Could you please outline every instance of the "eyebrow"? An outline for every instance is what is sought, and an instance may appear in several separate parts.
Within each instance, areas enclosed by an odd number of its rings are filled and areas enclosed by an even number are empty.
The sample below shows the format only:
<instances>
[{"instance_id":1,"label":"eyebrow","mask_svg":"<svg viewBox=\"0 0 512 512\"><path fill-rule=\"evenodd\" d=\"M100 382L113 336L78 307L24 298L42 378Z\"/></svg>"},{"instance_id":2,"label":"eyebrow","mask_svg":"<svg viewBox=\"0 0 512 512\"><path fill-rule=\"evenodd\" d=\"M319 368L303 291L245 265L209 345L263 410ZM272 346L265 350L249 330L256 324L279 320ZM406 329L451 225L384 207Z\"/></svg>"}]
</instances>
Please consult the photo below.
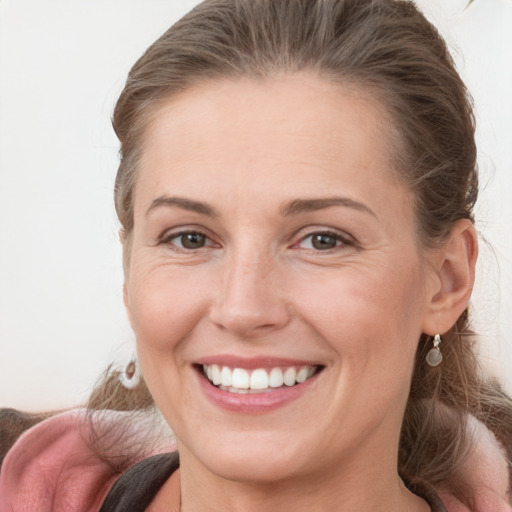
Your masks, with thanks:
<instances>
[{"instance_id":1,"label":"eyebrow","mask_svg":"<svg viewBox=\"0 0 512 512\"><path fill-rule=\"evenodd\" d=\"M153 210L162 206L174 207L212 217L218 216L218 214L213 207L205 203L180 197L160 196L152 201L151 205L146 212L146 216Z\"/></svg>"},{"instance_id":2,"label":"eyebrow","mask_svg":"<svg viewBox=\"0 0 512 512\"><path fill-rule=\"evenodd\" d=\"M376 218L376 214L364 204L347 197L334 196L332 197L313 199L301 199L293 200L282 208L281 213L284 216L294 215L304 213L312 212L336 206L339 206L351 208L370 214Z\"/></svg>"},{"instance_id":3,"label":"eyebrow","mask_svg":"<svg viewBox=\"0 0 512 512\"><path fill-rule=\"evenodd\" d=\"M335 206L339 206L351 208L368 213L375 217L375 213L364 204L347 197L335 196L334 197L310 199L297 199L290 202L281 209L281 215L288 216L317 211ZM181 197L161 196L153 200L145 215L147 215L153 210L162 206L175 207L189 211L216 218L218 214L214 208L206 203Z\"/></svg>"}]
</instances>

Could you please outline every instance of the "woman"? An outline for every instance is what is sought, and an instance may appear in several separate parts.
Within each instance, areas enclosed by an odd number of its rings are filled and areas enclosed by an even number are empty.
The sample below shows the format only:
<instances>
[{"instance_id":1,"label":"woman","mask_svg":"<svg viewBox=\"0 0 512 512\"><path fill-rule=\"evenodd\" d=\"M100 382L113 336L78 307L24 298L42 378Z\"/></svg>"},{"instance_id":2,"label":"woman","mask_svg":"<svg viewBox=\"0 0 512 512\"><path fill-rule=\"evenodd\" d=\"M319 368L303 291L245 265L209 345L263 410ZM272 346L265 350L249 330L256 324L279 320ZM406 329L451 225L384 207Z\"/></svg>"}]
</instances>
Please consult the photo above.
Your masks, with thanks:
<instances>
[{"instance_id":1,"label":"woman","mask_svg":"<svg viewBox=\"0 0 512 512\"><path fill-rule=\"evenodd\" d=\"M439 35L411 3L391 0L213 0L204 2L157 40L133 67L115 110L113 124L121 143L121 160L116 183L116 208L121 223L125 273L124 302L135 334L143 380L135 392L147 406L146 388L174 434L180 458L166 454L146 459L116 480L103 474L92 510L218 510L419 511L446 510L434 487L453 511L465 501L476 510L507 510L508 470L500 443L509 446L504 418L510 417L511 402L478 374L467 313L478 251L472 211L477 194L473 119L468 96ZM492 481L464 473L470 460L484 461L488 455ZM104 451L112 436L103 430L93 446ZM92 409L109 407L100 389L90 404ZM17 467L11 452L3 484ZM474 438L482 451L471 451Z\"/></svg>"}]
</instances>

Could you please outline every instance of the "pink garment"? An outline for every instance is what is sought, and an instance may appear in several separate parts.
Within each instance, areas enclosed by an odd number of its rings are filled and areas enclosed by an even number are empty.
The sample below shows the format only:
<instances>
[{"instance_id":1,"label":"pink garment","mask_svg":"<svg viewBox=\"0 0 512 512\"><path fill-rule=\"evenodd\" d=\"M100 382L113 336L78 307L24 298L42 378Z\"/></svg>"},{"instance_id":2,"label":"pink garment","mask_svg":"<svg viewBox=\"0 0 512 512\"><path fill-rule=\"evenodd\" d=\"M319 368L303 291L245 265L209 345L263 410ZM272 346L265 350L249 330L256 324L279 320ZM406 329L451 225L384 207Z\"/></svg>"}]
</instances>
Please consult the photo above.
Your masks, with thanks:
<instances>
[{"instance_id":1,"label":"pink garment","mask_svg":"<svg viewBox=\"0 0 512 512\"><path fill-rule=\"evenodd\" d=\"M0 512L97 512L110 488L119 476L114 470L93 452L83 438L84 419L85 415L84 410L76 410L56 415L34 426L21 436L4 459L0 473ZM113 413L107 422L107 427L112 427L112 420L124 413ZM154 449L149 453L141 453L132 463L154 453ZM171 442L161 451L168 451L172 446Z\"/></svg>"}]
</instances>

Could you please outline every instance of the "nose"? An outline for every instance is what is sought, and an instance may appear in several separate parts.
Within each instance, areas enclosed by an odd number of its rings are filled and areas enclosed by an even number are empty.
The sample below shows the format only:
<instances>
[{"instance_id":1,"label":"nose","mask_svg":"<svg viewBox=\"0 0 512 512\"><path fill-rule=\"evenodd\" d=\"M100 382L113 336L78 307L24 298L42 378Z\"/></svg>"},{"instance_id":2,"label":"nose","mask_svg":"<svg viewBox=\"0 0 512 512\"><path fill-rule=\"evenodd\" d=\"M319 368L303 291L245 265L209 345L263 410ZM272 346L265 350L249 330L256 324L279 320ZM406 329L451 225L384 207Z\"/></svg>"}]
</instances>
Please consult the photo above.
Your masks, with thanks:
<instances>
[{"instance_id":1,"label":"nose","mask_svg":"<svg viewBox=\"0 0 512 512\"><path fill-rule=\"evenodd\" d=\"M258 254L247 254L237 253L227 260L222 275L222 281L210 312L210 320L220 328L240 338L254 338L284 327L290 320L290 307L286 299L286 292L279 266L270 255Z\"/></svg>"}]
</instances>

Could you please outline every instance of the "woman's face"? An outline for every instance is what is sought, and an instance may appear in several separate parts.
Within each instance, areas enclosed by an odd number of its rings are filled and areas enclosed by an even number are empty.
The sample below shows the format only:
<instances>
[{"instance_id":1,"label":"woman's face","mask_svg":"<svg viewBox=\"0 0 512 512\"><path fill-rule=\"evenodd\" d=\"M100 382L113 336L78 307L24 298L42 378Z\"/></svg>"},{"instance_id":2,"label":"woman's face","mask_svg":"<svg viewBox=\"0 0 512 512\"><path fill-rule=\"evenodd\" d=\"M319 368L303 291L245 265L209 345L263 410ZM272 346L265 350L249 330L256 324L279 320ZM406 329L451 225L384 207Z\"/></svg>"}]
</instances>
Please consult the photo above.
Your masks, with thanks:
<instances>
[{"instance_id":1,"label":"woman's face","mask_svg":"<svg viewBox=\"0 0 512 512\"><path fill-rule=\"evenodd\" d=\"M305 74L258 81L247 79L214 82L188 91L161 108L147 130L135 195L135 225L125 291L126 304L136 336L141 369L158 406L177 436L182 460L196 469L239 481L271 481L309 474L325 475L356 463L366 471L395 465L399 431L409 387L417 343L429 311L429 299L439 282L417 246L411 194L394 176L390 125L378 103L366 94Z\"/></svg>"}]
</instances>

